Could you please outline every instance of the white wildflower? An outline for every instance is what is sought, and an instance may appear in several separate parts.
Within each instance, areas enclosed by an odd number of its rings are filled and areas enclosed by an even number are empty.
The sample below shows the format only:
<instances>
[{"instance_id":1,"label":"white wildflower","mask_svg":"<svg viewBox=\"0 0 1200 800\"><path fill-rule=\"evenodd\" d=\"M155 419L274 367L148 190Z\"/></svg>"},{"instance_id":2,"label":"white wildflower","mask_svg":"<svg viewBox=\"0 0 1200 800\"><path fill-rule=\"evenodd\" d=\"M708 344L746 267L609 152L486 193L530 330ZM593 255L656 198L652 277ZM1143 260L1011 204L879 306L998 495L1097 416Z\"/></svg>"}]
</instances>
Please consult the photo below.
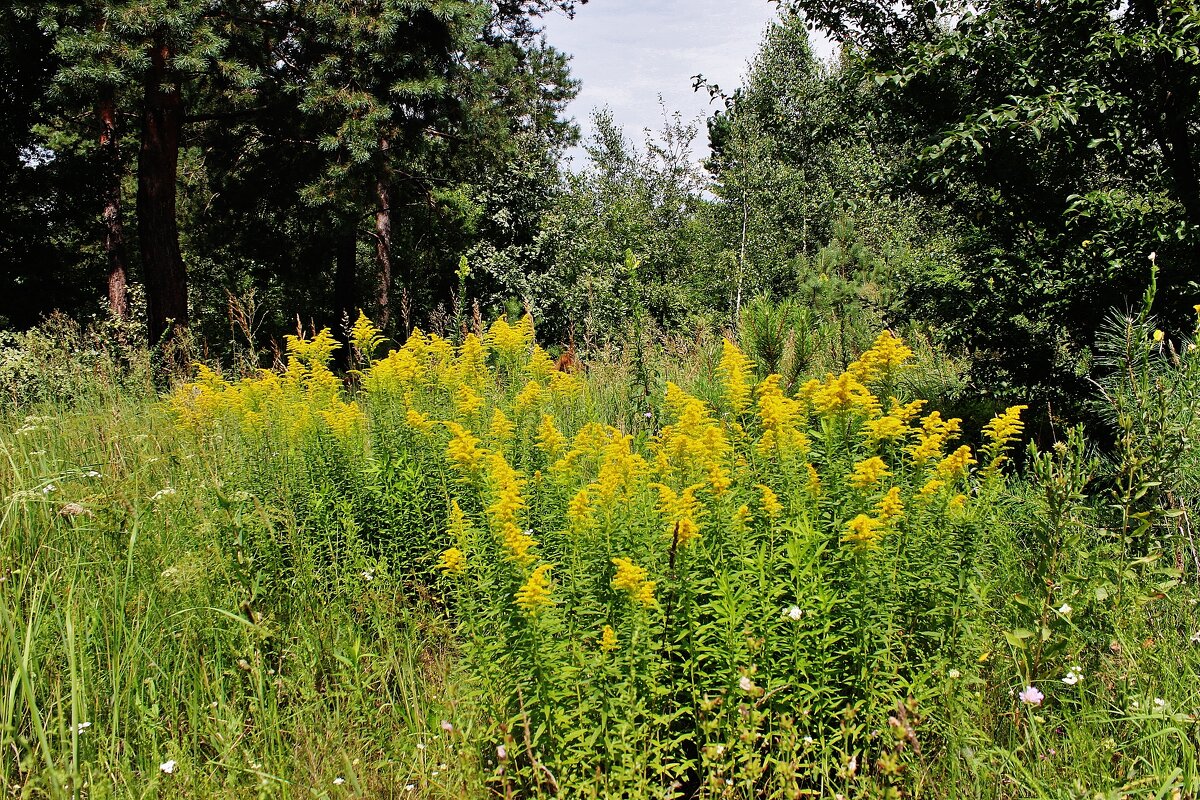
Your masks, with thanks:
<instances>
[{"instance_id":1,"label":"white wildflower","mask_svg":"<svg viewBox=\"0 0 1200 800\"><path fill-rule=\"evenodd\" d=\"M178 763L172 759L167 761L160 763L159 767L160 771L166 774L174 774Z\"/></svg>"},{"instance_id":2,"label":"white wildflower","mask_svg":"<svg viewBox=\"0 0 1200 800\"><path fill-rule=\"evenodd\" d=\"M800 620L804 613L798 606L794 605L784 611L784 615L794 621Z\"/></svg>"}]
</instances>

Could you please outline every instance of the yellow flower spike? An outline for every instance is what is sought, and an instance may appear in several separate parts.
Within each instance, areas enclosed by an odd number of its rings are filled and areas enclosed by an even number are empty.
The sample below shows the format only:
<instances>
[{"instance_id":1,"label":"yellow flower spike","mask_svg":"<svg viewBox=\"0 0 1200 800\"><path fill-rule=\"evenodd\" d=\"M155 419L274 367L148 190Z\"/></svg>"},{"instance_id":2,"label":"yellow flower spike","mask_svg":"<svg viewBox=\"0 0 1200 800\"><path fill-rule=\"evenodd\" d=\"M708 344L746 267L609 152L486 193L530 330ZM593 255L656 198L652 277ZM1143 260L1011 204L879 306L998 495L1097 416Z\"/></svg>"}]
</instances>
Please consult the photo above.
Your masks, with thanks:
<instances>
[{"instance_id":1,"label":"yellow flower spike","mask_svg":"<svg viewBox=\"0 0 1200 800\"><path fill-rule=\"evenodd\" d=\"M514 412L519 415L529 412L539 405L543 392L542 386L537 380L530 380L514 398Z\"/></svg>"},{"instance_id":2,"label":"yellow flower spike","mask_svg":"<svg viewBox=\"0 0 1200 800\"><path fill-rule=\"evenodd\" d=\"M836 415L846 413L858 413L869 417L879 414L880 402L861 381L850 372L845 372L836 377L828 375L823 383L812 390L810 402L817 413L824 416Z\"/></svg>"},{"instance_id":3,"label":"yellow flower spike","mask_svg":"<svg viewBox=\"0 0 1200 800\"><path fill-rule=\"evenodd\" d=\"M385 341L379 329L375 327L369 318L360 310L359 315L351 330L350 338L354 349L369 362L371 361L375 350Z\"/></svg>"},{"instance_id":4,"label":"yellow flower spike","mask_svg":"<svg viewBox=\"0 0 1200 800\"><path fill-rule=\"evenodd\" d=\"M486 364L487 354L487 349L483 341L473 333L467 335L458 351L457 370L462 380L474 382L483 381L489 377L489 372Z\"/></svg>"},{"instance_id":5,"label":"yellow flower spike","mask_svg":"<svg viewBox=\"0 0 1200 800\"><path fill-rule=\"evenodd\" d=\"M739 529L743 530L747 529L752 518L752 513L749 505L743 504L733 513L733 524Z\"/></svg>"},{"instance_id":6,"label":"yellow flower spike","mask_svg":"<svg viewBox=\"0 0 1200 800\"><path fill-rule=\"evenodd\" d=\"M511 326L504 317L500 317L491 326L487 335L487 341L491 348L501 355L501 357L513 360L518 360L524 357L529 347L529 341L521 325Z\"/></svg>"},{"instance_id":7,"label":"yellow flower spike","mask_svg":"<svg viewBox=\"0 0 1200 800\"><path fill-rule=\"evenodd\" d=\"M903 420L889 414L884 416L869 420L865 423L864 430L868 442L874 443L884 441L895 441L905 436L910 430Z\"/></svg>"},{"instance_id":8,"label":"yellow flower spike","mask_svg":"<svg viewBox=\"0 0 1200 800\"><path fill-rule=\"evenodd\" d=\"M1020 418L1022 411L1027 410L1028 405L1016 405L1008 407L1003 413L993 418L988 424L984 426L983 433L994 445L1001 446L1009 444L1020 436L1024 428L1024 423Z\"/></svg>"},{"instance_id":9,"label":"yellow flower spike","mask_svg":"<svg viewBox=\"0 0 1200 800\"><path fill-rule=\"evenodd\" d=\"M880 522L886 525L891 523L903 517L904 511L903 503L901 499L899 487L892 487L883 497L877 505L876 509Z\"/></svg>"},{"instance_id":10,"label":"yellow flower spike","mask_svg":"<svg viewBox=\"0 0 1200 800\"><path fill-rule=\"evenodd\" d=\"M631 600L645 607L655 605L654 594L655 582L646 580L648 575L645 569L635 564L628 558L617 557L612 559L612 563L616 566L616 573L611 583L612 588L619 591L625 591L630 595Z\"/></svg>"},{"instance_id":11,"label":"yellow flower spike","mask_svg":"<svg viewBox=\"0 0 1200 800\"><path fill-rule=\"evenodd\" d=\"M555 371L555 363L544 349L535 343L531 350L528 364L526 369L529 375L536 380L543 381L548 380Z\"/></svg>"},{"instance_id":12,"label":"yellow flower spike","mask_svg":"<svg viewBox=\"0 0 1200 800\"><path fill-rule=\"evenodd\" d=\"M534 616L542 609L553 604L551 596L549 574L553 566L549 564L543 564L534 569L527 581L521 586L514 596L517 604L527 615Z\"/></svg>"},{"instance_id":13,"label":"yellow flower spike","mask_svg":"<svg viewBox=\"0 0 1200 800\"><path fill-rule=\"evenodd\" d=\"M672 488L660 483L650 485L659 492L660 501L658 509L666 519L665 535L671 541L681 546L685 545L700 537L700 528L697 521L704 516L705 511L696 496L697 491L703 488L703 484L693 484L677 494Z\"/></svg>"},{"instance_id":14,"label":"yellow flower spike","mask_svg":"<svg viewBox=\"0 0 1200 800\"><path fill-rule=\"evenodd\" d=\"M591 521L591 508L589 491L588 487L584 487L575 494L568 506L568 518L573 525L577 527L582 527Z\"/></svg>"},{"instance_id":15,"label":"yellow flower spike","mask_svg":"<svg viewBox=\"0 0 1200 800\"><path fill-rule=\"evenodd\" d=\"M867 550L877 547L881 536L883 524L880 520L864 514L859 514L846 524L846 532L842 538L842 542L850 544L859 549Z\"/></svg>"},{"instance_id":16,"label":"yellow flower spike","mask_svg":"<svg viewBox=\"0 0 1200 800\"><path fill-rule=\"evenodd\" d=\"M554 399L559 401L576 399L581 395L584 389L584 382L575 374L554 370L550 376L549 383L549 392Z\"/></svg>"},{"instance_id":17,"label":"yellow flower spike","mask_svg":"<svg viewBox=\"0 0 1200 800\"><path fill-rule=\"evenodd\" d=\"M413 408L409 408L406 412L405 419L407 426L423 433L428 433L432 430L434 423L425 415Z\"/></svg>"},{"instance_id":18,"label":"yellow flower spike","mask_svg":"<svg viewBox=\"0 0 1200 800\"><path fill-rule=\"evenodd\" d=\"M822 491L822 487L819 474L814 465L807 462L805 466L807 477L805 488L812 497L819 497Z\"/></svg>"},{"instance_id":19,"label":"yellow flower spike","mask_svg":"<svg viewBox=\"0 0 1200 800\"><path fill-rule=\"evenodd\" d=\"M483 399L468 385L464 383L457 388L454 393L454 402L457 412L463 417L469 417L481 409L484 404Z\"/></svg>"},{"instance_id":20,"label":"yellow flower spike","mask_svg":"<svg viewBox=\"0 0 1200 800\"><path fill-rule=\"evenodd\" d=\"M436 566L446 574L456 576L465 574L467 566L467 561L464 552L455 546L444 550Z\"/></svg>"},{"instance_id":21,"label":"yellow flower spike","mask_svg":"<svg viewBox=\"0 0 1200 800\"><path fill-rule=\"evenodd\" d=\"M462 426L456 423L447 421L443 423L453 436L447 446L446 454L450 461L461 471L470 475L478 471L487 452L479 448L480 441Z\"/></svg>"},{"instance_id":22,"label":"yellow flower spike","mask_svg":"<svg viewBox=\"0 0 1200 800\"><path fill-rule=\"evenodd\" d=\"M528 552L531 548L537 545L537 541L527 532L523 531L514 523L506 523L501 534L501 541L507 552L507 557L516 564L526 564L532 561L534 557Z\"/></svg>"},{"instance_id":23,"label":"yellow flower spike","mask_svg":"<svg viewBox=\"0 0 1200 800\"><path fill-rule=\"evenodd\" d=\"M885 330L879 334L871 348L864 352L856 361L849 365L847 372L851 374L864 383L869 383L890 375L913 355L913 351L905 345L901 339L895 336L889 331Z\"/></svg>"},{"instance_id":24,"label":"yellow flower spike","mask_svg":"<svg viewBox=\"0 0 1200 800\"><path fill-rule=\"evenodd\" d=\"M885 462L878 455L855 463L848 482L856 489L863 489L873 486L883 478L891 474Z\"/></svg>"},{"instance_id":25,"label":"yellow flower spike","mask_svg":"<svg viewBox=\"0 0 1200 800\"><path fill-rule=\"evenodd\" d=\"M775 519L781 514L783 507L774 491L768 486L764 484L756 484L755 488L759 489L761 494L761 504L764 511L770 519Z\"/></svg>"},{"instance_id":26,"label":"yellow flower spike","mask_svg":"<svg viewBox=\"0 0 1200 800\"><path fill-rule=\"evenodd\" d=\"M537 428L537 437L536 446L545 453L548 458L556 458L567 447L567 439L556 427L552 417L544 413Z\"/></svg>"},{"instance_id":27,"label":"yellow flower spike","mask_svg":"<svg viewBox=\"0 0 1200 800\"><path fill-rule=\"evenodd\" d=\"M947 480L951 480L965 475L969 466L978 462L972 457L970 447L963 445L940 461L935 469L936 473Z\"/></svg>"},{"instance_id":28,"label":"yellow flower spike","mask_svg":"<svg viewBox=\"0 0 1200 800\"><path fill-rule=\"evenodd\" d=\"M949 502L947 507L950 512L957 514L961 513L964 509L968 498L963 494L956 494Z\"/></svg>"},{"instance_id":29,"label":"yellow flower spike","mask_svg":"<svg viewBox=\"0 0 1200 800\"><path fill-rule=\"evenodd\" d=\"M464 543L467 537L468 525L466 517L457 500L452 499L448 515L448 533L454 542Z\"/></svg>"},{"instance_id":30,"label":"yellow flower spike","mask_svg":"<svg viewBox=\"0 0 1200 800\"><path fill-rule=\"evenodd\" d=\"M753 365L749 358L727 338L723 340L722 356L718 369L718 373L722 380L725 400L733 411L739 414L746 410L749 405L751 392L749 382L753 369Z\"/></svg>"},{"instance_id":31,"label":"yellow flower spike","mask_svg":"<svg viewBox=\"0 0 1200 800\"><path fill-rule=\"evenodd\" d=\"M516 526L518 519L518 515L527 505L521 496L524 480L520 473L512 467L501 453L489 453L486 458L488 470L488 482L493 501L486 509L494 527L498 529L510 524Z\"/></svg>"},{"instance_id":32,"label":"yellow flower spike","mask_svg":"<svg viewBox=\"0 0 1200 800\"><path fill-rule=\"evenodd\" d=\"M515 430L515 425L507 416L500 407L494 409L492 418L489 425L488 434L493 441L499 443L507 442L512 436Z\"/></svg>"},{"instance_id":33,"label":"yellow flower spike","mask_svg":"<svg viewBox=\"0 0 1200 800\"><path fill-rule=\"evenodd\" d=\"M931 497L937 493L946 485L945 481L935 478L930 478L918 491L918 498L924 501L928 501Z\"/></svg>"},{"instance_id":34,"label":"yellow flower spike","mask_svg":"<svg viewBox=\"0 0 1200 800\"><path fill-rule=\"evenodd\" d=\"M1018 439L1024 430L1024 423L1021 419L1021 412L1027 409L1027 405L1015 405L1009 407L1002 413L993 418L983 429L983 433L988 442L983 449L989 460L985 472L991 475L1007 458L1006 451L1014 441Z\"/></svg>"},{"instance_id":35,"label":"yellow flower spike","mask_svg":"<svg viewBox=\"0 0 1200 800\"><path fill-rule=\"evenodd\" d=\"M606 624L602 630L599 646L604 653L615 651L618 647L618 640L615 631L612 626Z\"/></svg>"}]
</instances>

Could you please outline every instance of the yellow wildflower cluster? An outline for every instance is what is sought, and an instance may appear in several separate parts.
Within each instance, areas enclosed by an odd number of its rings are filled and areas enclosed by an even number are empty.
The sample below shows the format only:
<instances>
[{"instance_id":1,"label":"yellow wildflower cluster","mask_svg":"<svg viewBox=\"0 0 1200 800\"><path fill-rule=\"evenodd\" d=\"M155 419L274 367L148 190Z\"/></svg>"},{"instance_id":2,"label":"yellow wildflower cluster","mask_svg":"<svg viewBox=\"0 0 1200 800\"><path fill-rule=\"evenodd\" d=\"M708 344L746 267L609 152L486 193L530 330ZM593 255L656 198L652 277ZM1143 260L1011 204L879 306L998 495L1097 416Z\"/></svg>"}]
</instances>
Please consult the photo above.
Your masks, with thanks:
<instances>
[{"instance_id":1,"label":"yellow wildflower cluster","mask_svg":"<svg viewBox=\"0 0 1200 800\"><path fill-rule=\"evenodd\" d=\"M551 596L549 574L552 568L551 564L543 564L535 568L527 580L518 590L515 595L516 604L527 614L534 615L543 608L553 604Z\"/></svg>"},{"instance_id":2,"label":"yellow wildflower cluster","mask_svg":"<svg viewBox=\"0 0 1200 800\"><path fill-rule=\"evenodd\" d=\"M854 362L850 364L847 371L863 383L871 383L889 377L913 355L913 351L889 331L885 330L878 335L871 348L866 351Z\"/></svg>"},{"instance_id":3,"label":"yellow wildflower cluster","mask_svg":"<svg viewBox=\"0 0 1200 800\"><path fill-rule=\"evenodd\" d=\"M232 384L204 365L197 365L197 380L179 386L169 397L170 408L185 426L198 430L205 429L219 418L226 417L237 421L245 432L257 434L272 430L294 438L324 428L340 439L352 438L365 428L366 416L357 402L343 400L343 383L329 368L328 364L339 344L326 329L311 339L295 336L287 336L287 359L283 373L261 370L255 375Z\"/></svg>"},{"instance_id":4,"label":"yellow wildflower cluster","mask_svg":"<svg viewBox=\"0 0 1200 800\"><path fill-rule=\"evenodd\" d=\"M723 342L722 356L718 369L724 392L724 400L734 412L740 414L748 408L751 396L751 380L753 365L749 358L726 338Z\"/></svg>"},{"instance_id":5,"label":"yellow wildflower cluster","mask_svg":"<svg viewBox=\"0 0 1200 800\"><path fill-rule=\"evenodd\" d=\"M700 529L697 521L704 512L696 496L696 492L703 487L702 483L691 485L679 493L664 484L652 484L658 490L660 497L659 509L666 521L666 535L670 541L681 547L700 537Z\"/></svg>"},{"instance_id":6,"label":"yellow wildflower cluster","mask_svg":"<svg viewBox=\"0 0 1200 800\"><path fill-rule=\"evenodd\" d=\"M985 471L989 474L993 473L1003 462L1007 458L1006 451L1013 442L1020 437L1024 429L1024 423L1021 419L1021 412L1027 409L1027 405L1016 405L1008 407L1005 411L994 418L984 427L983 432L988 441L984 448L989 461Z\"/></svg>"},{"instance_id":7,"label":"yellow wildflower cluster","mask_svg":"<svg viewBox=\"0 0 1200 800\"><path fill-rule=\"evenodd\" d=\"M648 574L645 569L635 564L628 558L618 557L611 559L617 571L611 583L613 589L627 592L631 600L646 608L655 605L654 592L655 582L647 580Z\"/></svg>"},{"instance_id":8,"label":"yellow wildflower cluster","mask_svg":"<svg viewBox=\"0 0 1200 800\"><path fill-rule=\"evenodd\" d=\"M720 496L731 486L732 480L727 463L731 453L731 448L724 426L713 417L704 402L688 394L675 384L668 382L664 401L673 422L662 429L655 443L656 458L655 465L659 473L665 476L678 476L681 482L691 483L696 480L705 480L715 495Z\"/></svg>"},{"instance_id":9,"label":"yellow wildflower cluster","mask_svg":"<svg viewBox=\"0 0 1200 800\"><path fill-rule=\"evenodd\" d=\"M467 563L466 557L462 550L456 547L452 547L443 551L437 565L439 569L443 570L447 575L462 575L466 573Z\"/></svg>"},{"instance_id":10,"label":"yellow wildflower cluster","mask_svg":"<svg viewBox=\"0 0 1200 800\"><path fill-rule=\"evenodd\" d=\"M879 456L873 456L856 463L849 478L850 485L857 489L865 489L871 487L890 474L887 464Z\"/></svg>"},{"instance_id":11,"label":"yellow wildflower cluster","mask_svg":"<svg viewBox=\"0 0 1200 800\"><path fill-rule=\"evenodd\" d=\"M603 627L600 642L600 647L603 652L612 652L618 648L618 640L615 631L612 626L607 624Z\"/></svg>"}]
</instances>

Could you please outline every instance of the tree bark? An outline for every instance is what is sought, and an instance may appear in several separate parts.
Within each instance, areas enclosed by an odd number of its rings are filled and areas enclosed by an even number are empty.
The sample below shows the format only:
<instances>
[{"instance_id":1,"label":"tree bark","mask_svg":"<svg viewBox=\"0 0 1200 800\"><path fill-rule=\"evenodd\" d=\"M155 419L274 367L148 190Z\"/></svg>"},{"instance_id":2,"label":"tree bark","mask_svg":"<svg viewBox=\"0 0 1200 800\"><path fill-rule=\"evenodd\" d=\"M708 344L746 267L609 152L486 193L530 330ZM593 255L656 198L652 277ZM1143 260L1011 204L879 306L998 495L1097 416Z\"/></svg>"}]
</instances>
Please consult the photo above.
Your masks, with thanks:
<instances>
[{"instance_id":1,"label":"tree bark","mask_svg":"<svg viewBox=\"0 0 1200 800\"><path fill-rule=\"evenodd\" d=\"M121 165L118 134L116 128L115 99L112 86L106 86L101 89L96 110L100 125L99 148L104 167L102 196L103 206L101 218L104 229L104 249L108 263L107 290L109 310L114 318L124 320L128 318L129 310L127 291L127 267L124 249L124 236L121 208L123 171Z\"/></svg>"},{"instance_id":2,"label":"tree bark","mask_svg":"<svg viewBox=\"0 0 1200 800\"><path fill-rule=\"evenodd\" d=\"M376 316L375 322L379 328L386 330L390 323L390 288L392 276L392 261L391 257L392 237L391 215L392 193L389 177L384 167L376 181L377 208L375 228L377 269L375 294ZM384 138L381 142L381 148L386 158L389 143Z\"/></svg>"},{"instance_id":3,"label":"tree bark","mask_svg":"<svg viewBox=\"0 0 1200 800\"><path fill-rule=\"evenodd\" d=\"M180 249L176 211L178 162L182 121L182 102L178 80L171 73L169 65L174 53L164 31L159 31L149 51L150 65L145 76L141 147L139 152L137 209L139 238L147 298L149 335L152 343L157 343L188 325L188 297L187 276Z\"/></svg>"}]
</instances>

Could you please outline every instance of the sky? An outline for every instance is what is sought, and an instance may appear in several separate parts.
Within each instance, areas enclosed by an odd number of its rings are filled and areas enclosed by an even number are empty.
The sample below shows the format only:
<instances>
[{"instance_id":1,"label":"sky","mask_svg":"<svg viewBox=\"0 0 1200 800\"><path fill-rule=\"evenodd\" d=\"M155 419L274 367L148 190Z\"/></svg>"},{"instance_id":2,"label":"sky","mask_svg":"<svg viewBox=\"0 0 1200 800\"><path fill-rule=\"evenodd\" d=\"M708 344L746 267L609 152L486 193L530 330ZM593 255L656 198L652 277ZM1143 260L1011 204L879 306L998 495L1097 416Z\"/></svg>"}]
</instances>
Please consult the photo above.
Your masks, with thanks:
<instances>
[{"instance_id":1,"label":"sky","mask_svg":"<svg viewBox=\"0 0 1200 800\"><path fill-rule=\"evenodd\" d=\"M700 74L729 93L739 86L759 46L764 29L776 13L777 5L769 0L591 0L570 19L558 12L544 19L547 43L573 56L571 67L574 77L582 82L581 92L568 109L587 138L592 109L608 106L628 137L639 143L644 141L643 128L659 131L664 123L659 98L660 93L669 112L681 111L685 121L711 115L719 106L711 102L707 92L694 92L692 76ZM698 159L708 147L703 124L694 147Z\"/></svg>"}]
</instances>

